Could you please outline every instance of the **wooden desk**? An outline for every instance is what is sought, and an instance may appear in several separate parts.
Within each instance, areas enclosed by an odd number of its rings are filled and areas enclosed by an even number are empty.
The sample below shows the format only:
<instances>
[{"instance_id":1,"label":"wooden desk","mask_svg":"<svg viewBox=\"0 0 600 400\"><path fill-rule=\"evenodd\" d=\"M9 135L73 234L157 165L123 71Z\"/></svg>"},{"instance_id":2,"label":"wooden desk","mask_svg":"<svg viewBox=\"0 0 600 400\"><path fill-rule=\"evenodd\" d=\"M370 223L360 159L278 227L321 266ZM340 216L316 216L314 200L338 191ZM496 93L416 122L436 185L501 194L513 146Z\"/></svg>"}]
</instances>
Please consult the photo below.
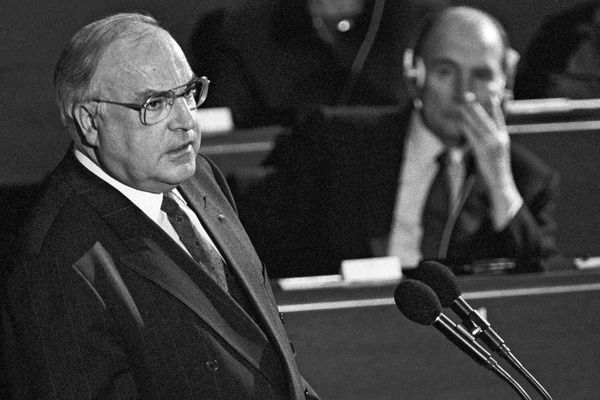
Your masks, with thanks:
<instances>
[{"instance_id":1,"label":"wooden desk","mask_svg":"<svg viewBox=\"0 0 600 400\"><path fill-rule=\"evenodd\" d=\"M502 400L519 398L511 388L493 373L475 363L456 348L433 327L417 325L404 317L394 305L393 294L396 283L380 286L321 289L284 292L276 288L276 295L285 319L286 328L297 352L297 360L304 375L324 399L337 400L368 399L372 400L423 399L471 399ZM544 386L555 399L598 400L600 393L600 271L574 271L533 275L458 278L464 296L473 307L485 307L488 320L517 357ZM505 361L495 356L499 362L525 389L533 399L541 397ZM457 321L449 309L444 314Z\"/></svg>"}]
</instances>

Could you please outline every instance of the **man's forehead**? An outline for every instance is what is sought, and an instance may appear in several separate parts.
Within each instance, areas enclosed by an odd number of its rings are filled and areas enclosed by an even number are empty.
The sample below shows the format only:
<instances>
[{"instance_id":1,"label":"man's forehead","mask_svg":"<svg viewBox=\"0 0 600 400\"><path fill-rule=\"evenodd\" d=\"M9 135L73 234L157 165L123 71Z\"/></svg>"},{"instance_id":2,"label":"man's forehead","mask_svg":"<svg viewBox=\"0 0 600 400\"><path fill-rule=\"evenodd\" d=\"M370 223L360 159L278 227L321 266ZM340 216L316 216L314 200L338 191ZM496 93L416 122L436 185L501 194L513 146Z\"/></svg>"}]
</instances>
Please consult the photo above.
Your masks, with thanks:
<instances>
[{"instance_id":1,"label":"man's forehead","mask_svg":"<svg viewBox=\"0 0 600 400\"><path fill-rule=\"evenodd\" d=\"M425 42L423 54L428 60L455 60L459 63L467 60L465 58L487 60L494 59L501 60L503 49L502 39L496 27L486 19L480 18L476 19L459 16L450 16L450 17L440 20L436 27L433 28Z\"/></svg>"},{"instance_id":2,"label":"man's forehead","mask_svg":"<svg viewBox=\"0 0 600 400\"><path fill-rule=\"evenodd\" d=\"M152 88L159 90L165 90L186 83L192 76L191 69L181 49L168 33L155 27L154 31L150 31L139 37L125 37L116 41L109 46L100 61L96 75L98 79L112 82L117 85L135 86L146 85L141 89Z\"/></svg>"}]
</instances>

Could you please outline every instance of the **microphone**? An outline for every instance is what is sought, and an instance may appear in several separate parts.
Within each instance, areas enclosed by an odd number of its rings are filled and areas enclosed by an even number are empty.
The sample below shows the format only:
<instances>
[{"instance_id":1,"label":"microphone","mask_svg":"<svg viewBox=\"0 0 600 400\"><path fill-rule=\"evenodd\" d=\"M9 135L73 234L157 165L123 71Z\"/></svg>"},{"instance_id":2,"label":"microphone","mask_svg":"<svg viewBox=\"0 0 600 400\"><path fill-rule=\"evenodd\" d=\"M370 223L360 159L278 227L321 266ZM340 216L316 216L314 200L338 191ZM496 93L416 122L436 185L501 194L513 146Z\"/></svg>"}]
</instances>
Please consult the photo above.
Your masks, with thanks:
<instances>
[{"instance_id":1,"label":"microphone","mask_svg":"<svg viewBox=\"0 0 600 400\"><path fill-rule=\"evenodd\" d=\"M414 272L413 279L423 282L433 290L437 296L442 306L451 308L462 320L464 325L470 330L472 335L483 340L492 350L504 356L511 352L506 345L503 339L493 330L488 322L461 297L461 292L459 288L454 275L451 270L439 262L433 261L423 261Z\"/></svg>"},{"instance_id":2,"label":"microphone","mask_svg":"<svg viewBox=\"0 0 600 400\"><path fill-rule=\"evenodd\" d=\"M405 279L399 283L394 294L395 303L404 316L410 320L422 325L432 325L437 329L461 350L479 364L489 369L511 385L514 390L524 399L531 399L525 391L491 356L484 348L479 345L467 331L461 331L456 324L441 312L441 305L434 291L423 283L413 279Z\"/></svg>"},{"instance_id":3,"label":"microphone","mask_svg":"<svg viewBox=\"0 0 600 400\"><path fill-rule=\"evenodd\" d=\"M470 330L471 335L482 340L491 350L504 358L528 380L545 399L552 400L548 392L519 361L512 353L504 341L491 327L490 323L468 304L463 298L455 276L449 268L438 262L434 261L423 261L414 272L413 277L417 280L422 282L431 288L437 296L442 306L451 308L459 318L461 318L466 328Z\"/></svg>"}]
</instances>

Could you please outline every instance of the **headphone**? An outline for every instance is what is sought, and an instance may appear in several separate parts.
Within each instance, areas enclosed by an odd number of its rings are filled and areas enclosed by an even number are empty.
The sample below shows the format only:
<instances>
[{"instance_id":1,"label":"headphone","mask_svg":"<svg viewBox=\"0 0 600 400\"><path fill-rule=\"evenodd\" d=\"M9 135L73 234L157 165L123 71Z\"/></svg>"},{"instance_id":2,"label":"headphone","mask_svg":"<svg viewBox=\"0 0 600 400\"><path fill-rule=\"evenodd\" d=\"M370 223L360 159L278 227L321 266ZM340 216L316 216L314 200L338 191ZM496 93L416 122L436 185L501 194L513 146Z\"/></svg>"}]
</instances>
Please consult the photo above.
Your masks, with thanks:
<instances>
[{"instance_id":1,"label":"headphone","mask_svg":"<svg viewBox=\"0 0 600 400\"><path fill-rule=\"evenodd\" d=\"M408 48L404 51L403 58L403 75L407 92L412 99L418 98L423 87L424 87L426 76L425 64L422 57L414 55L414 51L412 48Z\"/></svg>"},{"instance_id":2,"label":"headphone","mask_svg":"<svg viewBox=\"0 0 600 400\"><path fill-rule=\"evenodd\" d=\"M426 69L424 61L422 57L414 54L413 48L408 48L404 51L403 58L403 74L406 90L410 98L417 103L419 103L420 94L425 84L426 76ZM504 89L503 103L506 101L512 101L513 97L513 89L515 69L520 57L517 51L509 47L504 57L503 64L505 71L506 81Z\"/></svg>"}]
</instances>

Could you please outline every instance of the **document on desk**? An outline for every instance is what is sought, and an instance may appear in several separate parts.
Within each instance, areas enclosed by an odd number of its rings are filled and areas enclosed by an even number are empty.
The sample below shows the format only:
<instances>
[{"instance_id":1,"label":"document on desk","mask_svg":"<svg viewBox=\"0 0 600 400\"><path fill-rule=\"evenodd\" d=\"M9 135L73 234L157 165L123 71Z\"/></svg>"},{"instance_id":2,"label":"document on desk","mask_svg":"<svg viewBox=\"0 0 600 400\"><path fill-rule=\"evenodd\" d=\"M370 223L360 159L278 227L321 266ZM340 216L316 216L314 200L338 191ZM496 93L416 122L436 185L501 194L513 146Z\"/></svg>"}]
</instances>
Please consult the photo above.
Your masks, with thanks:
<instances>
[{"instance_id":1,"label":"document on desk","mask_svg":"<svg viewBox=\"0 0 600 400\"><path fill-rule=\"evenodd\" d=\"M396 257L387 256L389 257L382 257L355 259L343 260L341 264L341 272L342 280L346 282L376 282L398 280L402 277L402 271L400 259Z\"/></svg>"},{"instance_id":2,"label":"document on desk","mask_svg":"<svg viewBox=\"0 0 600 400\"><path fill-rule=\"evenodd\" d=\"M302 277L282 278L277 281L279 287L285 291L354 286L379 284L383 282L398 281L402 276L402 269L399 257L377 257L375 258L369 258L345 260L341 262L340 274Z\"/></svg>"}]
</instances>

